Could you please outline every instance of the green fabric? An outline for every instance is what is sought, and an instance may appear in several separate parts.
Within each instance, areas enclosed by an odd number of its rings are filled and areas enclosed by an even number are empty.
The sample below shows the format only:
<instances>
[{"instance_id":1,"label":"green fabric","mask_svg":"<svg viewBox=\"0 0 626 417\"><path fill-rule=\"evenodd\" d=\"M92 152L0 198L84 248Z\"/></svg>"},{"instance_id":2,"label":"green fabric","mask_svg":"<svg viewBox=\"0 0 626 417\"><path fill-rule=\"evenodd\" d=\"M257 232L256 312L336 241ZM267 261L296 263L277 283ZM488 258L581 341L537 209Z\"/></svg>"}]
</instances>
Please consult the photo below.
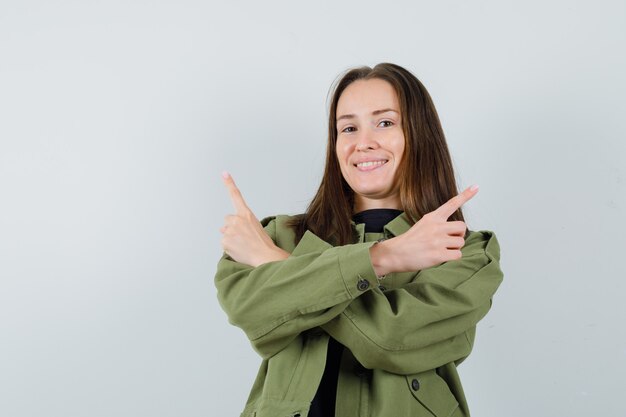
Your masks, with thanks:
<instances>
[{"instance_id":1,"label":"green fabric","mask_svg":"<svg viewBox=\"0 0 626 417\"><path fill-rule=\"evenodd\" d=\"M499 265L500 248L494 232L484 230L470 232L462 249L463 259L447 262L418 272L390 274L379 283L370 261L369 248L380 237L391 238L407 231L412 226L403 213L386 225L383 234L365 233L363 224L353 225L360 239L353 244L334 247L307 230L299 244L294 245L294 232L285 225L290 216L272 216L261 221L267 232L278 246L292 254L285 260L267 263L255 268L234 261L225 254L219 261L215 279L219 301L231 324L241 328L263 360L242 416L269 417L305 417L324 370L329 334L347 347L342 355L338 385L336 415L340 417L375 416L470 416L456 368L471 352L475 335L476 324L490 309L493 295L504 277ZM417 380L418 390L413 389L413 380Z\"/></svg>"}]
</instances>

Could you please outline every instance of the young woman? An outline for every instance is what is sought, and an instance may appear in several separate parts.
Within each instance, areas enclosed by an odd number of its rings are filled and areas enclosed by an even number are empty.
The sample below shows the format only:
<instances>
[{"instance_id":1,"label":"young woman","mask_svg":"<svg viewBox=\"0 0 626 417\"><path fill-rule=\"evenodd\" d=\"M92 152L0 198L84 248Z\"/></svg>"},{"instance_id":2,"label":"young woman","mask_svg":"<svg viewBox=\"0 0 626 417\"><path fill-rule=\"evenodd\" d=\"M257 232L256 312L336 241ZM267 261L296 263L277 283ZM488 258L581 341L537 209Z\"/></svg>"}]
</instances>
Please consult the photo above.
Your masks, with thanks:
<instances>
[{"instance_id":1,"label":"young woman","mask_svg":"<svg viewBox=\"0 0 626 417\"><path fill-rule=\"evenodd\" d=\"M466 416L470 415L456 367L471 353L477 322L489 311L493 296L503 277L499 264L500 247L493 231L469 231L460 207L479 191L473 186L458 194L451 160L439 119L428 92L415 76L398 65L385 63L350 70L336 83L330 107L327 156L322 182L306 213L296 216L277 215L257 221L228 173L223 177L237 212L225 218L222 243L225 253L219 262L215 280L219 300L231 323L243 329L263 361L241 416L272 417L319 417Z\"/></svg>"}]
</instances>

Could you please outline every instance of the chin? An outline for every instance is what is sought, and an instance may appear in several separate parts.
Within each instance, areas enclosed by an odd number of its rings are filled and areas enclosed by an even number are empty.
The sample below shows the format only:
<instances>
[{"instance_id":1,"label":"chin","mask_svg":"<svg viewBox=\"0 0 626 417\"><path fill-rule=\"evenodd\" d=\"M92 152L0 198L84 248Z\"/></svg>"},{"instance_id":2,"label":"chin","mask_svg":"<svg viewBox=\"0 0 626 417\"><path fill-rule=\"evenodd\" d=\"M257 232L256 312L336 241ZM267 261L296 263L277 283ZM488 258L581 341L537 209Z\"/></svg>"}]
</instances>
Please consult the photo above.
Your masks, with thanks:
<instances>
[{"instance_id":1,"label":"chin","mask_svg":"<svg viewBox=\"0 0 626 417\"><path fill-rule=\"evenodd\" d=\"M362 198L370 200L383 200L391 197L392 193L386 190L378 190L364 189L359 190L354 190L355 194Z\"/></svg>"},{"instance_id":2,"label":"chin","mask_svg":"<svg viewBox=\"0 0 626 417\"><path fill-rule=\"evenodd\" d=\"M382 198L386 197L391 193L391 189L387 187L368 185L361 186L351 187L354 192L364 197L371 198Z\"/></svg>"}]
</instances>

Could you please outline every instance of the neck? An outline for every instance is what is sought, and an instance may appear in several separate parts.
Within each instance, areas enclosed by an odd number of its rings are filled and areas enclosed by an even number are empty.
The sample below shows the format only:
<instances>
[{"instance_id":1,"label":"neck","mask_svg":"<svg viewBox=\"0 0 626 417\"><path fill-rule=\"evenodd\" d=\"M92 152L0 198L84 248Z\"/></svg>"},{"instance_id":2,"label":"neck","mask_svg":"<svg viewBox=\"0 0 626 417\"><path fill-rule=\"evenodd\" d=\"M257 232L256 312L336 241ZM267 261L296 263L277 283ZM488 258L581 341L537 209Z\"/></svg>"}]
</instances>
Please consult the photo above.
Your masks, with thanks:
<instances>
[{"instance_id":1,"label":"neck","mask_svg":"<svg viewBox=\"0 0 626 417\"><path fill-rule=\"evenodd\" d=\"M367 210L379 208L402 210L402 206L399 197L396 196L378 199L370 199L359 197L357 196L354 204L353 213L358 213Z\"/></svg>"}]
</instances>

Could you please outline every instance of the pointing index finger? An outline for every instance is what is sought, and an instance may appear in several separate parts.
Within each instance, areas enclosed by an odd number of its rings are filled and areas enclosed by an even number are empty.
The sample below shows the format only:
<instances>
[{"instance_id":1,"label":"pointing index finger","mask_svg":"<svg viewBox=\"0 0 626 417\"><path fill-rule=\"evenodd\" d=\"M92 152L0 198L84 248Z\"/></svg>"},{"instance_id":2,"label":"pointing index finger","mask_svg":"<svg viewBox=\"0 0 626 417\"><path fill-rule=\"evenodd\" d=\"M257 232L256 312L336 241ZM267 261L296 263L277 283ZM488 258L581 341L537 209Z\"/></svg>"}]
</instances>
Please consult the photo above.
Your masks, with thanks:
<instances>
[{"instance_id":1,"label":"pointing index finger","mask_svg":"<svg viewBox=\"0 0 626 417\"><path fill-rule=\"evenodd\" d=\"M478 191L478 185L474 185L467 188L459 194L453 197L434 211L446 219L447 219L457 210L465 203L475 196Z\"/></svg>"},{"instance_id":2,"label":"pointing index finger","mask_svg":"<svg viewBox=\"0 0 626 417\"><path fill-rule=\"evenodd\" d=\"M236 185L233 178L228 172L224 171L222 174L223 180L226 186L230 196L232 202L234 207L237 214L241 214L250 211L240 191Z\"/></svg>"}]
</instances>

